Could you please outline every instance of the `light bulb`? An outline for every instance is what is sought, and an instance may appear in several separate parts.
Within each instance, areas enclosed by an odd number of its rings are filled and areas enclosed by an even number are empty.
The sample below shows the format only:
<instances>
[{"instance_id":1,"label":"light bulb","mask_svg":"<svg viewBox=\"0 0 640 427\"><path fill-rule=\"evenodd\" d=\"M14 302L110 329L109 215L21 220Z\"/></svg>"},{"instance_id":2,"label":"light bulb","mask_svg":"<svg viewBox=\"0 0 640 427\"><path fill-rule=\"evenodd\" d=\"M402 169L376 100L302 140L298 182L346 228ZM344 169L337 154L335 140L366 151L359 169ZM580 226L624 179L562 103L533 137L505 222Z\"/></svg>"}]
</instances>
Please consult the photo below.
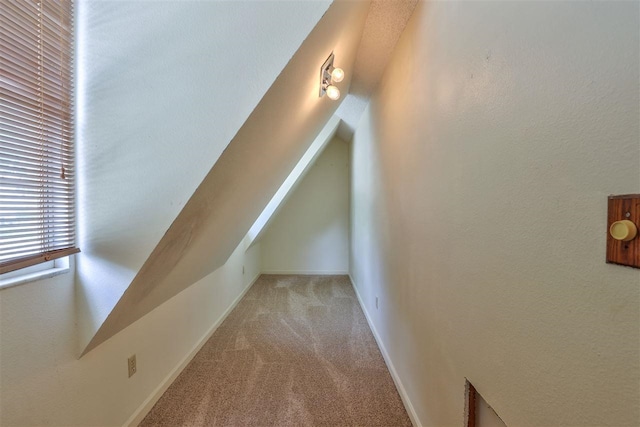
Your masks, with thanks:
<instances>
[{"instance_id":1,"label":"light bulb","mask_svg":"<svg viewBox=\"0 0 640 427\"><path fill-rule=\"evenodd\" d=\"M326 93L329 98L333 100L336 100L340 98L340 93L339 89L335 86L333 85L329 85L326 89Z\"/></svg>"},{"instance_id":2,"label":"light bulb","mask_svg":"<svg viewBox=\"0 0 640 427\"><path fill-rule=\"evenodd\" d=\"M341 82L344 78L344 74L345 76L343 69L339 68L334 68L331 73L331 74L333 81L337 82Z\"/></svg>"}]
</instances>

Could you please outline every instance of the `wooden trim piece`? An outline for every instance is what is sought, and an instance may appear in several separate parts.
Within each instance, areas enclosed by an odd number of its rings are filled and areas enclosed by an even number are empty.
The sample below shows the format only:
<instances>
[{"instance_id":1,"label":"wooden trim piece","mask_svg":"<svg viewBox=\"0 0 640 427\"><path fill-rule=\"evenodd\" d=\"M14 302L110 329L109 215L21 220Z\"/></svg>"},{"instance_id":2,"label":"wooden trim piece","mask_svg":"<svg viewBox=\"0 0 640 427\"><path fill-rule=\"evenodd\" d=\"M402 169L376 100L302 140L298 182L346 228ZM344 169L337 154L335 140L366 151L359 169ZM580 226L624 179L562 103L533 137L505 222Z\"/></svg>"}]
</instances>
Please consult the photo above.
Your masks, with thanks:
<instances>
[{"instance_id":1,"label":"wooden trim piece","mask_svg":"<svg viewBox=\"0 0 640 427\"><path fill-rule=\"evenodd\" d=\"M0 274L2 274L24 268L41 263L53 260L81 252L80 249L74 247L72 248L62 249L34 256L13 260L0 264Z\"/></svg>"},{"instance_id":2,"label":"wooden trim piece","mask_svg":"<svg viewBox=\"0 0 640 427\"><path fill-rule=\"evenodd\" d=\"M607 198L612 199L631 199L640 198L640 194L626 194L624 195L611 195Z\"/></svg>"},{"instance_id":3,"label":"wooden trim piece","mask_svg":"<svg viewBox=\"0 0 640 427\"><path fill-rule=\"evenodd\" d=\"M617 221L626 220L633 222L636 226L640 226L640 194L629 194L625 195L613 195L608 197L606 241L606 263L615 264L636 268L640 268L640 236L630 241L620 241L613 238L609 231L612 224Z\"/></svg>"},{"instance_id":4,"label":"wooden trim piece","mask_svg":"<svg viewBox=\"0 0 640 427\"><path fill-rule=\"evenodd\" d=\"M473 385L465 378L465 427L475 427L476 423L476 399L477 393Z\"/></svg>"}]
</instances>

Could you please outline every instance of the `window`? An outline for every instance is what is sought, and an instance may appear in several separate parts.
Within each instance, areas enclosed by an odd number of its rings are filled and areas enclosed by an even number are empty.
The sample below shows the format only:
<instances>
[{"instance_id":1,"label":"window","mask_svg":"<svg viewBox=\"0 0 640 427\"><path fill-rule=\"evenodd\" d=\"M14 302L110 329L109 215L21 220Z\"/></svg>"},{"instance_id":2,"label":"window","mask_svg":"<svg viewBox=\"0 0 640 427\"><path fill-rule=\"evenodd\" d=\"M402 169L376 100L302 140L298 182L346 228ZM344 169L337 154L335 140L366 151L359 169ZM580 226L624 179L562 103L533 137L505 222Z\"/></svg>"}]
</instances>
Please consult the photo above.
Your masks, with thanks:
<instances>
[{"instance_id":1,"label":"window","mask_svg":"<svg viewBox=\"0 0 640 427\"><path fill-rule=\"evenodd\" d=\"M75 247L75 215L73 129L73 9L72 0L0 0L0 274L69 255L79 251Z\"/></svg>"}]
</instances>

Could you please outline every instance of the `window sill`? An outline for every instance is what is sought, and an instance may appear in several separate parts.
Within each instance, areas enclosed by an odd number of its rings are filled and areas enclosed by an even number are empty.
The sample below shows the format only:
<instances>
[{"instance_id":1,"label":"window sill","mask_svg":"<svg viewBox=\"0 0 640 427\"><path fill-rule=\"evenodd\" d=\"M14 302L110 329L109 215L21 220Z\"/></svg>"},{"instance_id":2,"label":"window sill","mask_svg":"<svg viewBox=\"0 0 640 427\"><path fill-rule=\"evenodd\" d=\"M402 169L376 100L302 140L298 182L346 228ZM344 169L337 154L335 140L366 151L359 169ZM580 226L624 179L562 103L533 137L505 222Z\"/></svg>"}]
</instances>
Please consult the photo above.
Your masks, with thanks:
<instances>
[{"instance_id":1,"label":"window sill","mask_svg":"<svg viewBox=\"0 0 640 427\"><path fill-rule=\"evenodd\" d=\"M56 263L55 266L38 271L28 273L15 276L5 279L0 278L0 290L39 280L49 278L66 273L70 270L68 261L64 263Z\"/></svg>"}]
</instances>

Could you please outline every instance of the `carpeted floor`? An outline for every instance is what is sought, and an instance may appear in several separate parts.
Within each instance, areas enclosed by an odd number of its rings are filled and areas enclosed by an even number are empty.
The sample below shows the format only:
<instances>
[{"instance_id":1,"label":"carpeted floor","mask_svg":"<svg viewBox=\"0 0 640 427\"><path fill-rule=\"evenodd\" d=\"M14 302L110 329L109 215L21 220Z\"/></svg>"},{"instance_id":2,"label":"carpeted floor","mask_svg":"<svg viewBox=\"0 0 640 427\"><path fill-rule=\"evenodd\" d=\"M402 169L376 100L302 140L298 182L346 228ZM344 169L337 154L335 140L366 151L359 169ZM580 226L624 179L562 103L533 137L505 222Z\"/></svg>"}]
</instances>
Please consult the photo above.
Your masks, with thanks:
<instances>
[{"instance_id":1,"label":"carpeted floor","mask_svg":"<svg viewBox=\"0 0 640 427\"><path fill-rule=\"evenodd\" d=\"M294 276L262 275L148 414L139 426L412 426L354 293L347 276Z\"/></svg>"}]
</instances>

